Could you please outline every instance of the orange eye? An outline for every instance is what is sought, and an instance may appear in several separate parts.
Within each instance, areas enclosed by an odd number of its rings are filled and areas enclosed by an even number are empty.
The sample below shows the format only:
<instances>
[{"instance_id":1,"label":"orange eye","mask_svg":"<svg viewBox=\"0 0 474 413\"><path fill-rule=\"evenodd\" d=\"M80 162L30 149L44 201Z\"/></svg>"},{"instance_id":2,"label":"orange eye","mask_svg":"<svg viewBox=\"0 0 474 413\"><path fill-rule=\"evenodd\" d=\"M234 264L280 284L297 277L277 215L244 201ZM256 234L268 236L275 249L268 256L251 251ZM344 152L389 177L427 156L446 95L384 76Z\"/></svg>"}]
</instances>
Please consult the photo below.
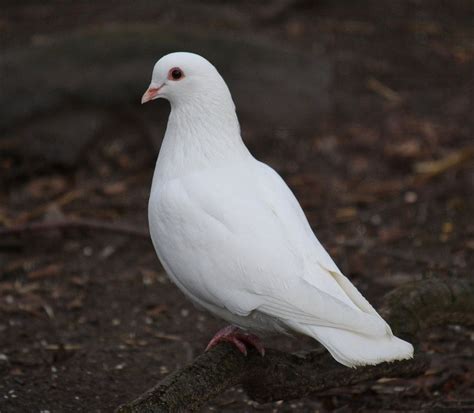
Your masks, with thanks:
<instances>
[{"instance_id":1,"label":"orange eye","mask_svg":"<svg viewBox=\"0 0 474 413\"><path fill-rule=\"evenodd\" d=\"M184 75L181 69L177 67L171 69L170 70L168 74L168 79L176 81L181 79Z\"/></svg>"}]
</instances>

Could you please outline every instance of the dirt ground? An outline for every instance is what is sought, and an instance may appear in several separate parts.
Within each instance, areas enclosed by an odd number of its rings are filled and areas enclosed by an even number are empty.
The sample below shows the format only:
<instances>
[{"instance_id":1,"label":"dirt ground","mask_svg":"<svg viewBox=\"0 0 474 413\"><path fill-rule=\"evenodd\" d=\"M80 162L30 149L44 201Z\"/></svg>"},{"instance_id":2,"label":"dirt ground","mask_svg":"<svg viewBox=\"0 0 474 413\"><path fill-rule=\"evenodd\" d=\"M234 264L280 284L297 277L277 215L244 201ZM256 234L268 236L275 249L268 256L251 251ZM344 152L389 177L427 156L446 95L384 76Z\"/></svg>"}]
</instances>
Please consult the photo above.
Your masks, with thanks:
<instances>
[{"instance_id":1,"label":"dirt ground","mask_svg":"<svg viewBox=\"0 0 474 413\"><path fill-rule=\"evenodd\" d=\"M220 66L235 93L244 139L253 153L279 171L295 192L319 238L351 281L377 306L385 293L404 283L425 277L471 277L474 260L474 162L472 89L474 68L473 9L471 1L313 1L171 2L120 2L3 1L0 13L0 77L0 223L3 228L18 228L17 233L0 235L0 412L107 412L132 399L201 353L211 336L223 323L195 309L166 278L147 236L147 203L152 174L168 109L166 104L138 105L158 51L192 45L218 58L227 53ZM301 400L259 405L249 400L240 388L231 389L201 411L231 412L474 411L474 331L454 325L430 331L422 340L421 349L432 356L432 366L421 378L385 380L341 388ZM26 225L80 217L90 223L111 223L122 232L94 228L24 231ZM266 345L289 350L311 348L315 342L280 337ZM155 49L146 42L148 32L161 46ZM186 34L171 38L171 33L185 26ZM259 58L248 57L251 43ZM279 64L279 51L287 56ZM96 46L101 53L88 54Z\"/></svg>"}]
</instances>

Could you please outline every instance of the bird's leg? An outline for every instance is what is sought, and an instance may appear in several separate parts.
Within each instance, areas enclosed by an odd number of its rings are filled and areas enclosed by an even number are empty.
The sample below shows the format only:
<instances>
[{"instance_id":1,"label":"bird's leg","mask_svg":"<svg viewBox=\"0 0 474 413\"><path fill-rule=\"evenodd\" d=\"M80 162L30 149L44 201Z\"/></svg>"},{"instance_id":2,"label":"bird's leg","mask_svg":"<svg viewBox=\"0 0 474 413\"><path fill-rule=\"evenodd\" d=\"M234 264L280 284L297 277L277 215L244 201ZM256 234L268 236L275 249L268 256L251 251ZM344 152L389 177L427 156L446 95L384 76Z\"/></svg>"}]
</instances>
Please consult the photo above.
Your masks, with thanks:
<instances>
[{"instance_id":1,"label":"bird's leg","mask_svg":"<svg viewBox=\"0 0 474 413\"><path fill-rule=\"evenodd\" d=\"M261 341L256 335L246 333L241 330L237 327L230 325L218 331L206 347L206 351L210 350L220 342L224 341L229 342L235 345L242 354L247 355L247 351L246 344L253 346L263 357L265 354L265 350Z\"/></svg>"}]
</instances>

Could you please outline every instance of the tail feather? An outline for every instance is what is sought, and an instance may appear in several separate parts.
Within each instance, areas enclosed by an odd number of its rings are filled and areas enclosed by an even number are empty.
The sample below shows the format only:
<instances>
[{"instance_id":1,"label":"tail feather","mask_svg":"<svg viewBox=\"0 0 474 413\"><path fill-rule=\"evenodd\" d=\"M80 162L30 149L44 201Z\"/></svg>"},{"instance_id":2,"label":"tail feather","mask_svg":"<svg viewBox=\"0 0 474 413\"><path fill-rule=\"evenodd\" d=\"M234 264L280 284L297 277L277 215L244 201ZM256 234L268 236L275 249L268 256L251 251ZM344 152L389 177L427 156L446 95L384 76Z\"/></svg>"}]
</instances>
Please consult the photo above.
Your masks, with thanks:
<instances>
[{"instance_id":1,"label":"tail feather","mask_svg":"<svg viewBox=\"0 0 474 413\"><path fill-rule=\"evenodd\" d=\"M294 329L314 338L322 344L338 362L348 367L355 367L365 365L374 365L379 363L405 359L409 359L413 357L413 346L409 343L389 333L383 337L372 337L345 330L329 327L324 327L300 324L297 326L293 326Z\"/></svg>"}]
</instances>

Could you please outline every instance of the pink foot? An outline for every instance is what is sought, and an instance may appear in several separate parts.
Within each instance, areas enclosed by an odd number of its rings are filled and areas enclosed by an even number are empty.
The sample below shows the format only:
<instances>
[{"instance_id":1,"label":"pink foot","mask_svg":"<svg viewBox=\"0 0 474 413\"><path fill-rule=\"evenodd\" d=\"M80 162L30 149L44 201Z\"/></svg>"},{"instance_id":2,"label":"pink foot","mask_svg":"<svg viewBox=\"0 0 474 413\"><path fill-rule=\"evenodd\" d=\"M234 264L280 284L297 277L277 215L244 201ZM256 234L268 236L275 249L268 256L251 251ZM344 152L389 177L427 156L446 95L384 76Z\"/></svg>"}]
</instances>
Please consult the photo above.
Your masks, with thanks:
<instances>
[{"instance_id":1,"label":"pink foot","mask_svg":"<svg viewBox=\"0 0 474 413\"><path fill-rule=\"evenodd\" d=\"M253 346L263 357L265 354L265 350L261 341L256 335L244 333L243 331L236 327L231 325L224 328L218 331L206 347L206 351L208 351L219 343L224 341L229 342L235 345L242 354L247 355L247 349L246 344Z\"/></svg>"}]
</instances>

